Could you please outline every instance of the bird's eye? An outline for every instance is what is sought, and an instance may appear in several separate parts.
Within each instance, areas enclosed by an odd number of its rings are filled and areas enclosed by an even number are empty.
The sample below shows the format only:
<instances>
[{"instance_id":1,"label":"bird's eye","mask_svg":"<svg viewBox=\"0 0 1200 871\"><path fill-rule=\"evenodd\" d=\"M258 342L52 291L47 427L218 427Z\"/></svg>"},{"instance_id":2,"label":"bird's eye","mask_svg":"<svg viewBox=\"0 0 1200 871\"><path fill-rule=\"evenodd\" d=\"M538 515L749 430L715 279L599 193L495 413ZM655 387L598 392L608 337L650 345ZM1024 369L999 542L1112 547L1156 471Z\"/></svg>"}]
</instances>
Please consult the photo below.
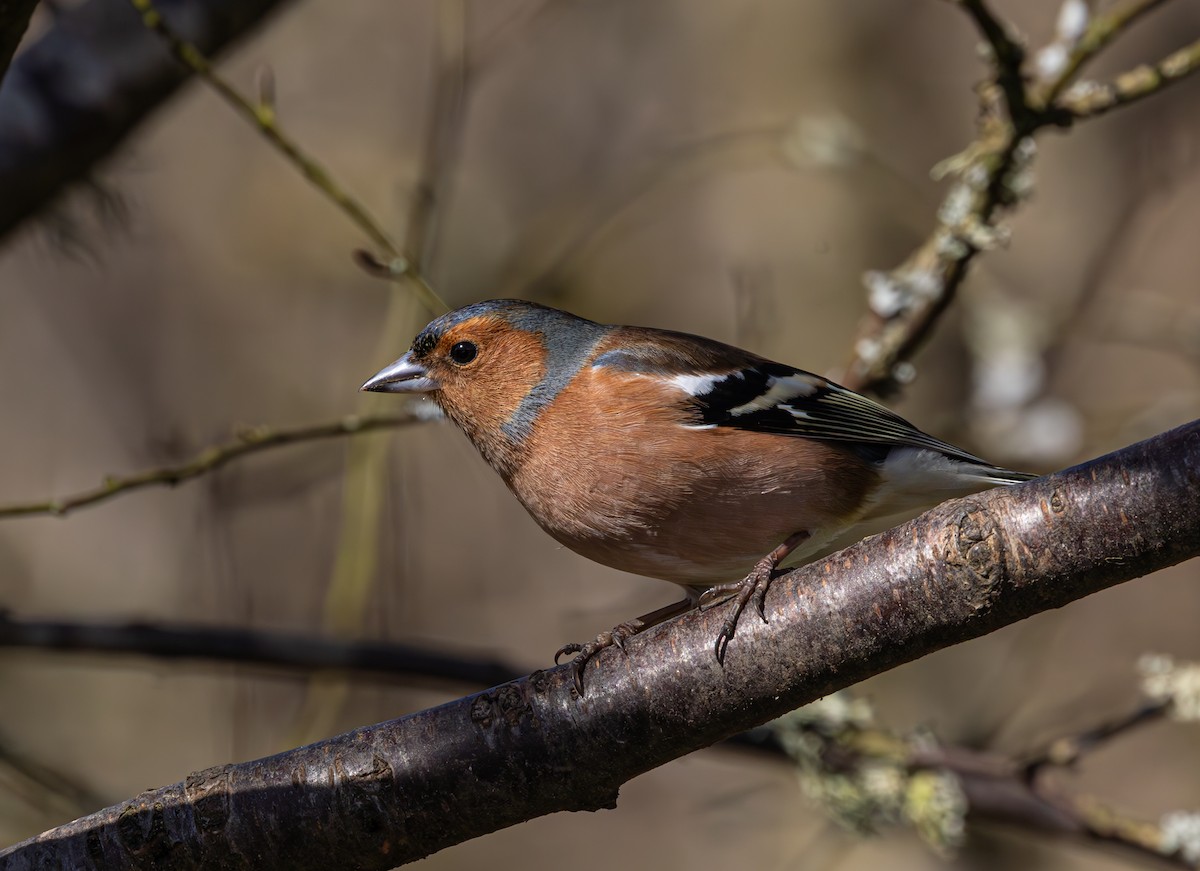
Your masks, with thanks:
<instances>
[{"instance_id":1,"label":"bird's eye","mask_svg":"<svg viewBox=\"0 0 1200 871\"><path fill-rule=\"evenodd\" d=\"M465 365L474 360L478 352L477 346L473 343L468 341L460 341L451 348L449 355L452 361L459 365Z\"/></svg>"}]
</instances>

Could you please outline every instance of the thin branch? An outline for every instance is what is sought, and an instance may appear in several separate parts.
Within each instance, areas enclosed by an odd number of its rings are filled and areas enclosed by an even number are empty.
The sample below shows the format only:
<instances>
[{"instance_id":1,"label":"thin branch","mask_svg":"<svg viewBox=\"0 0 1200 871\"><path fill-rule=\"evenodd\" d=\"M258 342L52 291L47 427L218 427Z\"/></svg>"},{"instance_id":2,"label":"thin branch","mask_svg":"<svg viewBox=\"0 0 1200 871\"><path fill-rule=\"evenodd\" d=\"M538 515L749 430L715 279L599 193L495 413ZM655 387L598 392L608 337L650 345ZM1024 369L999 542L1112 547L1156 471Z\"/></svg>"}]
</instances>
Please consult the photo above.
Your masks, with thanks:
<instances>
[{"instance_id":1,"label":"thin branch","mask_svg":"<svg viewBox=\"0 0 1200 871\"><path fill-rule=\"evenodd\" d=\"M0 612L0 648L79 653L131 654L173 660L199 660L281 668L308 673L321 670L335 670L350 675L361 675L473 687L488 686L510 680L523 672L497 660L445 654L409 645L366 641L351 642L296 633L177 624L82 622L19 620Z\"/></svg>"},{"instance_id":2,"label":"thin branch","mask_svg":"<svg viewBox=\"0 0 1200 871\"><path fill-rule=\"evenodd\" d=\"M1167 0L1127 0L1116 5L1104 13L1093 18L1059 73L1044 85L1044 89L1036 95L1038 105L1044 109L1050 107L1067 86L1071 84L1081 69L1144 14L1163 4Z\"/></svg>"},{"instance_id":3,"label":"thin branch","mask_svg":"<svg viewBox=\"0 0 1200 871\"><path fill-rule=\"evenodd\" d=\"M1170 708L1170 702L1152 702L1143 705L1117 718L1094 725L1078 733L1058 738L1041 751L1024 760L1021 765L1022 777L1031 782L1045 769L1052 767L1068 767L1077 764L1084 755L1114 738L1125 734L1141 726L1164 719Z\"/></svg>"},{"instance_id":4,"label":"thin branch","mask_svg":"<svg viewBox=\"0 0 1200 871\"><path fill-rule=\"evenodd\" d=\"M142 16L143 23L163 38L176 58L203 80L221 97L258 130L264 138L301 172L308 181L322 193L384 252L393 263L415 261L406 257L389 235L360 202L339 184L323 165L301 147L280 125L273 107L269 102L252 103L216 72L202 52L167 24L154 5L154 0L128 0ZM408 277L411 287L426 308L436 314L446 311L448 307L416 269L395 269Z\"/></svg>"},{"instance_id":5,"label":"thin branch","mask_svg":"<svg viewBox=\"0 0 1200 871\"><path fill-rule=\"evenodd\" d=\"M462 0L443 0L436 5L438 18L435 84L430 115L426 125L424 145L421 158L422 163L411 199L405 238L405 248L418 271L425 269L432 258L438 237L438 211L446 194L461 143L462 124L467 83L466 44L466 7Z\"/></svg>"},{"instance_id":6,"label":"thin branch","mask_svg":"<svg viewBox=\"0 0 1200 871\"><path fill-rule=\"evenodd\" d=\"M1010 35L1006 24L996 17L984 0L956 0L973 20L989 46L995 71L994 76L996 82L1003 91L1013 123L1019 126L1025 123L1029 110L1022 70L1025 59L1025 50L1019 41Z\"/></svg>"},{"instance_id":7,"label":"thin branch","mask_svg":"<svg viewBox=\"0 0 1200 871\"><path fill-rule=\"evenodd\" d=\"M569 664L447 704L258 761L212 768L33 838L0 853L3 871L58 867L194 869L255 863L262 871L346 866L381 870L413 861L452 844L554 811L610 808L628 779L899 664L1200 554L1200 420L1089 463L1027 483L947 502L915 520L775 579L766 598L770 624L744 623L721 666L712 657L712 641L727 613L721 607L686 615L598 654L586 667L588 694L578 699Z\"/></svg>"},{"instance_id":8,"label":"thin branch","mask_svg":"<svg viewBox=\"0 0 1200 871\"><path fill-rule=\"evenodd\" d=\"M1152 65L1142 65L1119 75L1110 83L1081 82L1067 90L1056 102L1056 107L1070 115L1073 120L1083 120L1096 117L1157 93L1174 83L1195 72L1200 65L1200 39Z\"/></svg>"},{"instance_id":9,"label":"thin branch","mask_svg":"<svg viewBox=\"0 0 1200 871\"><path fill-rule=\"evenodd\" d=\"M243 430L232 441L208 447L185 463L152 469L124 477L110 476L99 487L62 498L0 506L0 519L40 515L63 516L77 509L95 504L128 492L154 486L173 486L209 473L232 461L270 448L321 439L359 434L408 425L430 419L431 413L422 406L416 406L400 413L373 415L350 415L334 421L289 428L254 427Z\"/></svg>"}]
</instances>

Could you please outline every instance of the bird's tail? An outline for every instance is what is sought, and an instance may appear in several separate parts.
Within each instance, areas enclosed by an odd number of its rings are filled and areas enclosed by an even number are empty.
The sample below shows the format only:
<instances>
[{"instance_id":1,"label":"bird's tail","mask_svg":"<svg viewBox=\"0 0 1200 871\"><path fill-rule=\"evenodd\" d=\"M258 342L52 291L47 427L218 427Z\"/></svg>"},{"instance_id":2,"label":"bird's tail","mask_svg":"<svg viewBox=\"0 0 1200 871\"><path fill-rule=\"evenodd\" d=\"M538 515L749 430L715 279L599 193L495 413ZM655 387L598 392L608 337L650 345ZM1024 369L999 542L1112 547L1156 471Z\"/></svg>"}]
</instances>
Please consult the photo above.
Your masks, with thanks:
<instances>
[{"instance_id":1,"label":"bird's tail","mask_svg":"<svg viewBox=\"0 0 1200 871\"><path fill-rule=\"evenodd\" d=\"M1035 479L1040 476L1033 473L1020 472L994 466L983 464L976 468L964 463L961 468L959 473L962 477L996 485L1012 485Z\"/></svg>"}]
</instances>

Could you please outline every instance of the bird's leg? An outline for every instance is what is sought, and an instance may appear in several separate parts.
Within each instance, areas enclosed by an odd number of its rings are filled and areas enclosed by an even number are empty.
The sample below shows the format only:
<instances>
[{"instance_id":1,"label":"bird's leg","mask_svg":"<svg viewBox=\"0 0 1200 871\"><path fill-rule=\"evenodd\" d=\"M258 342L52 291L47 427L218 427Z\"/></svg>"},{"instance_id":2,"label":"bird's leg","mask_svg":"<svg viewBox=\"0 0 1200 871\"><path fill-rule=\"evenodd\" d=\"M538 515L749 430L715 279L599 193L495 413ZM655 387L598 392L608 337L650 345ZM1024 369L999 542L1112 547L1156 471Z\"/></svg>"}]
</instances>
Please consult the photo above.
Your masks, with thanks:
<instances>
[{"instance_id":1,"label":"bird's leg","mask_svg":"<svg viewBox=\"0 0 1200 871\"><path fill-rule=\"evenodd\" d=\"M660 608L634 619L621 623L609 630L598 634L595 639L584 644L574 643L565 645L555 653L555 664L563 655L576 654L572 663L575 687L579 695L583 696L583 670L589 660L597 653L607 647L615 645L625 653L624 642L632 636L686 612L696 606L695 597L689 597L680 601Z\"/></svg>"},{"instance_id":2,"label":"bird's leg","mask_svg":"<svg viewBox=\"0 0 1200 871\"><path fill-rule=\"evenodd\" d=\"M757 612L763 622L767 622L765 614L765 596L771 582L773 573L784 560L801 544L809 538L809 532L799 532L791 536L758 562L747 576L740 582L718 585L710 588L700 597L699 605L702 609L734 596L734 606L731 614L724 622L717 636L714 651L718 662L722 663L729 643L733 636L739 619L747 604L753 600Z\"/></svg>"}]
</instances>

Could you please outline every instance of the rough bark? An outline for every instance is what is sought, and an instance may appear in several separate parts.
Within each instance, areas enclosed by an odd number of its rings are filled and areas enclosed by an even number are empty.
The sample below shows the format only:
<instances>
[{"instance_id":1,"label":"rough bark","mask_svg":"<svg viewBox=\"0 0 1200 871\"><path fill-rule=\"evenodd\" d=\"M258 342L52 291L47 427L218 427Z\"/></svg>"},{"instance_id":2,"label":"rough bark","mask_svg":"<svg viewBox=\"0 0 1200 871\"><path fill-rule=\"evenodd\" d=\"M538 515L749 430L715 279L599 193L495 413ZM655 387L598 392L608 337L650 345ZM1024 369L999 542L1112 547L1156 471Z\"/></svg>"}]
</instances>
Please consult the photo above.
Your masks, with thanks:
<instances>
[{"instance_id":1,"label":"rough bark","mask_svg":"<svg viewBox=\"0 0 1200 871\"><path fill-rule=\"evenodd\" d=\"M553 811L611 808L624 781L870 675L1200 554L1200 420L1081 466L1021 485L945 503L911 522L776 579L766 600L770 625L744 620L721 668L711 648L726 609L691 614L632 639L627 655L610 648L586 668L587 697L574 697L569 668L541 672L445 705L265 759L210 769L43 834L0 854L0 869L95 868L391 868L451 845Z\"/></svg>"},{"instance_id":2,"label":"rough bark","mask_svg":"<svg viewBox=\"0 0 1200 871\"><path fill-rule=\"evenodd\" d=\"M160 37L147 30L128 0L91 0L61 13L52 28L13 62L0 93L0 223L0 238L84 175L186 80L188 72L172 57ZM282 0L158 0L163 16L185 37L211 56L260 23Z\"/></svg>"}]
</instances>

